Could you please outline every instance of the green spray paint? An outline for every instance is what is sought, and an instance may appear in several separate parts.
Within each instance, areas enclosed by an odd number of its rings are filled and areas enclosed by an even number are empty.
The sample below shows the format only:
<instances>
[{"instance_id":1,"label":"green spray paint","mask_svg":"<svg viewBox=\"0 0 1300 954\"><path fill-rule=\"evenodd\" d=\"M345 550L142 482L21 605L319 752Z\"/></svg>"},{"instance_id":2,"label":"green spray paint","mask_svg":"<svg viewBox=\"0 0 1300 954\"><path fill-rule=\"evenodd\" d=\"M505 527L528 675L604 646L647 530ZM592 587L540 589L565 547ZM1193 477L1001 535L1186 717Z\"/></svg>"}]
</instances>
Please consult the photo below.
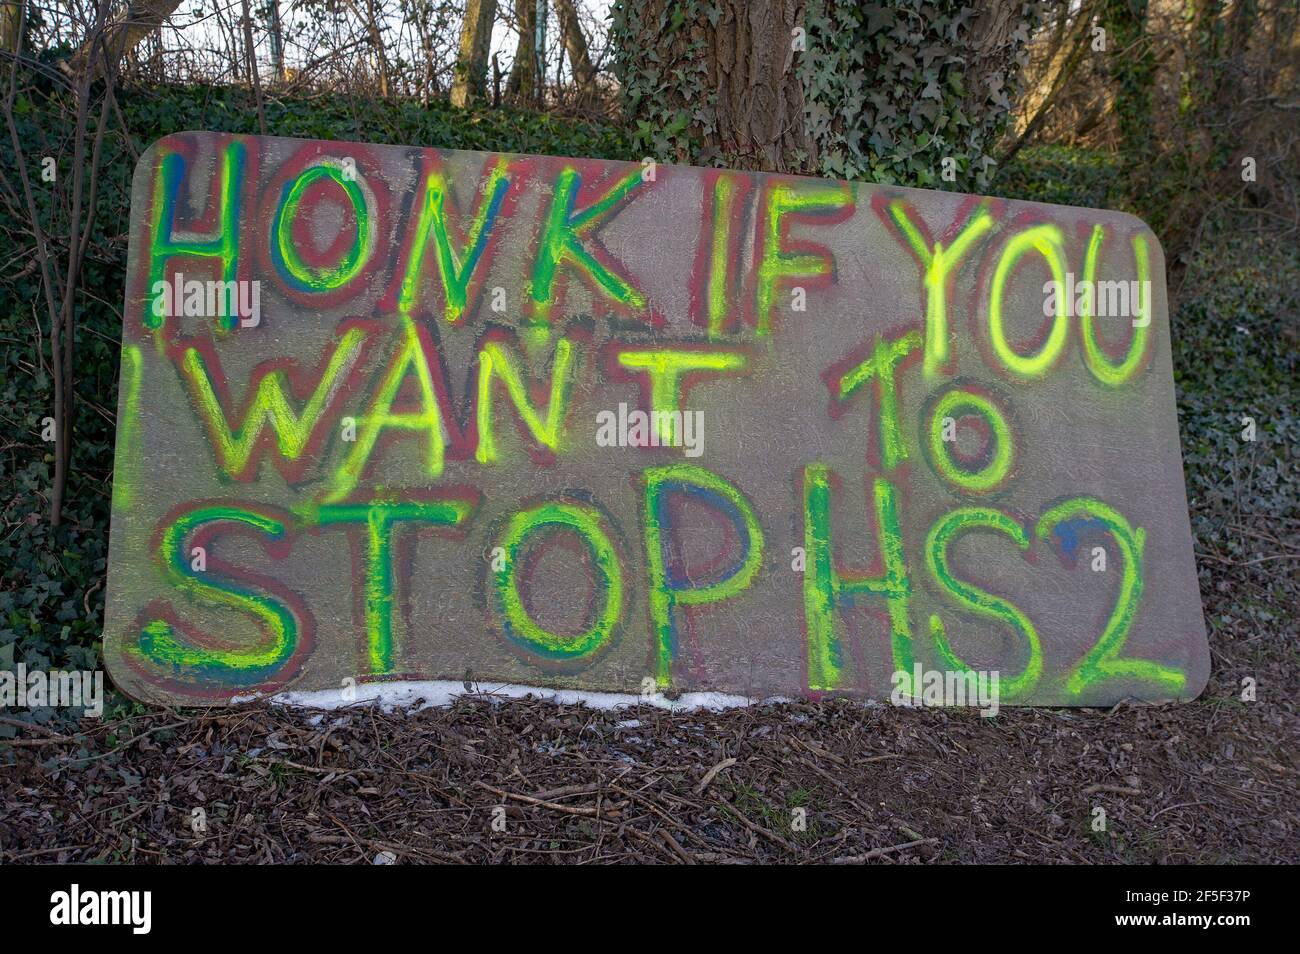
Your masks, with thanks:
<instances>
[{"instance_id":1,"label":"green spray paint","mask_svg":"<svg viewBox=\"0 0 1300 954\"><path fill-rule=\"evenodd\" d=\"M571 367L573 347L569 339L561 339L556 343L549 398L544 419L535 409L529 397L528 389L517 364L522 360L502 345L494 342L485 343L479 355L476 413L477 435L476 461L487 464L496 462L498 455L494 433L491 383L494 375L502 382L513 405L535 441L553 452L560 450L560 432L567 413L572 387Z\"/></svg>"},{"instance_id":2,"label":"green spray paint","mask_svg":"<svg viewBox=\"0 0 1300 954\"><path fill-rule=\"evenodd\" d=\"M1117 362L1111 360L1099 344L1094 317L1098 295L1096 278L1100 249L1104 241L1104 231L1101 225L1095 225L1086 252L1083 280L1086 284L1085 306L1082 311L1080 329L1083 343L1085 364L1097 380L1111 388L1123 386L1143 367L1149 354L1152 313L1152 302L1141 291L1149 287L1150 275L1149 254L1145 237L1137 234L1132 240L1140 300L1137 305L1138 321L1133 324L1132 336L1126 356Z\"/></svg>"},{"instance_id":3,"label":"green spray paint","mask_svg":"<svg viewBox=\"0 0 1300 954\"><path fill-rule=\"evenodd\" d=\"M651 412L668 412L684 410L681 389L683 375L707 372L719 374L742 372L747 366L747 358L742 352L707 351L661 348L653 349L620 350L616 357L618 364L627 369L646 374L650 383L649 403ZM655 418L658 424L660 442L666 445L674 444L674 419L671 413L659 413Z\"/></svg>"},{"instance_id":4,"label":"green spray paint","mask_svg":"<svg viewBox=\"0 0 1300 954\"><path fill-rule=\"evenodd\" d=\"M376 233L370 202L355 175L349 175L338 161L322 159L299 174L291 183L287 183L273 218L272 233L273 238L272 259L283 277L300 291L326 292L341 288L353 279L368 263L375 249ZM303 261L293 238L293 228L303 196L315 184L323 181L333 182L343 190L351 207L356 223L354 241L336 264L324 266L312 266Z\"/></svg>"},{"instance_id":5,"label":"green spray paint","mask_svg":"<svg viewBox=\"0 0 1300 954\"><path fill-rule=\"evenodd\" d=\"M165 152L158 164L152 199L151 238L149 252L150 271L148 287L152 290L165 279L167 260L173 257L216 259L220 264L222 280L230 283L237 278L240 254L239 222L245 148L241 141L233 140L220 152L218 161L219 197L218 231L212 239L173 239L176 212L185 171L185 158L178 152ZM144 310L143 321L146 328L158 329L166 319L150 305ZM229 314L221 317L222 326L228 331L236 326L237 315Z\"/></svg>"},{"instance_id":6,"label":"green spray paint","mask_svg":"<svg viewBox=\"0 0 1300 954\"><path fill-rule=\"evenodd\" d=\"M300 413L296 411L287 393L287 375L283 369L275 368L256 382L254 396L241 422L233 428L220 401L202 353L196 348L186 348L182 359L181 371L210 436L210 443L223 471L231 476L244 473L267 425L272 429L280 455L290 461L299 459L323 420L323 414L359 358L365 336L362 330L353 327L345 333L336 345L324 372Z\"/></svg>"},{"instance_id":7,"label":"green spray paint","mask_svg":"<svg viewBox=\"0 0 1300 954\"><path fill-rule=\"evenodd\" d=\"M862 596L884 599L890 622L890 639L894 670L911 674L914 656L909 619L911 590L901 536L896 490L888 480L876 478L873 483L874 510L883 570L878 576L844 573L836 569L831 534L831 496L829 468L822 464L810 464L804 470L803 502L806 561L803 590L808 649L808 687L816 692L844 688L845 651L838 623L839 607Z\"/></svg>"},{"instance_id":8,"label":"green spray paint","mask_svg":"<svg viewBox=\"0 0 1300 954\"><path fill-rule=\"evenodd\" d=\"M981 207L971 219L964 224L949 247L937 241L932 248L927 244L919 227L911 220L907 205L903 200L895 200L888 205L890 216L906 239L909 246L922 265L926 304L924 371L927 378L937 377L949 360L951 347L947 308L947 296L963 260L980 238L994 226L994 219L987 209Z\"/></svg>"},{"instance_id":9,"label":"green spray paint","mask_svg":"<svg viewBox=\"0 0 1300 954\"><path fill-rule=\"evenodd\" d=\"M359 482L381 433L387 428L422 433L427 441L426 472L430 478L438 478L443 470L447 438L441 405L435 387L429 358L417 327L411 319L403 318L401 340L365 415L357 421L358 429L356 439L346 457L335 473L333 486L324 499L325 503L336 503L346 498ZM419 411L394 413L393 406L407 376L413 371L416 375L420 405Z\"/></svg>"},{"instance_id":10,"label":"green spray paint","mask_svg":"<svg viewBox=\"0 0 1300 954\"><path fill-rule=\"evenodd\" d=\"M634 170L616 182L600 199L583 209L575 209L581 178L575 169L566 166L557 177L552 198L543 226L529 288L534 307L530 323L544 331L549 326L554 302L554 285L559 267L566 263L574 267L583 278L618 304L631 308L643 308L647 304L644 295L625 278L598 260L582 243L583 237L593 233L643 182L641 170Z\"/></svg>"},{"instance_id":11,"label":"green spray paint","mask_svg":"<svg viewBox=\"0 0 1300 954\"><path fill-rule=\"evenodd\" d=\"M985 493L998 489L1010 474L1014 458L1013 442L1010 427L1000 410L986 397L975 392L958 388L954 388L945 392L935 404L931 412L929 428L929 446L931 461L941 476L963 490L974 493ZM945 420L955 421L966 414L978 415L988 425L993 446L991 458L985 466L976 471L968 471L953 458L949 441L944 441Z\"/></svg>"},{"instance_id":12,"label":"green spray paint","mask_svg":"<svg viewBox=\"0 0 1300 954\"><path fill-rule=\"evenodd\" d=\"M885 471L891 471L909 456L901 432L898 419L897 369L899 365L910 352L921 346L923 340L920 333L913 330L892 341L884 341L880 335L876 336L872 354L868 359L844 374L839 383L837 396L841 401L847 398L868 381L875 380L879 407L878 424L878 438L882 466Z\"/></svg>"},{"instance_id":13,"label":"green spray paint","mask_svg":"<svg viewBox=\"0 0 1300 954\"><path fill-rule=\"evenodd\" d=\"M113 511L130 509L135 495L136 471L134 464L140 454L139 440L140 420L140 391L143 373L143 355L139 345L123 344L121 351L122 381L121 386L123 397L122 408L123 418L118 421L118 431L115 451L112 506Z\"/></svg>"},{"instance_id":14,"label":"green spray paint","mask_svg":"<svg viewBox=\"0 0 1300 954\"><path fill-rule=\"evenodd\" d=\"M1186 686L1186 674L1180 669L1145 660L1119 658L1135 619L1144 584L1142 567L1145 533L1142 528L1133 528L1122 514L1105 503L1090 497L1079 497L1064 502L1048 510L1039 518L1035 533L1040 540L1047 540L1060 525L1068 521L1096 521L1111 535L1119 549L1122 559L1122 576L1115 606L1105 625L1102 635L1065 679L1065 691L1077 699L1093 685L1111 678L1120 678L1154 683L1162 690L1177 694Z\"/></svg>"},{"instance_id":15,"label":"green spray paint","mask_svg":"<svg viewBox=\"0 0 1300 954\"><path fill-rule=\"evenodd\" d=\"M763 214L762 246L757 267L755 301L757 334L764 337L770 333L778 283L826 279L833 274L833 262L827 257L817 253L791 252L783 248L782 237L786 215L835 214L852 208L855 202L852 186L847 183L822 183L807 181L799 183L776 182L768 187Z\"/></svg>"},{"instance_id":16,"label":"green spray paint","mask_svg":"<svg viewBox=\"0 0 1300 954\"><path fill-rule=\"evenodd\" d=\"M371 674L393 673L397 654L393 625L394 593L392 546L395 525L400 522L417 522L428 526L457 527L472 513L473 503L460 500L440 501L374 502L361 504L323 505L316 510L315 518L318 526L325 527L352 524L365 524L367 542L364 587L364 612L367 640L367 663Z\"/></svg>"},{"instance_id":17,"label":"green spray paint","mask_svg":"<svg viewBox=\"0 0 1300 954\"><path fill-rule=\"evenodd\" d=\"M494 167L482 187L483 196L467 234L464 252L458 252L450 237L447 204L452 192L445 176L439 172L430 172L425 179L422 200L409 256L403 273L398 302L399 314L410 315L418 302L420 281L426 251L431 241L434 247L433 260L437 268L443 300L443 316L450 323L457 323L465 317L470 288L481 264L504 198L511 184L507 161L502 159Z\"/></svg>"},{"instance_id":18,"label":"green spray paint","mask_svg":"<svg viewBox=\"0 0 1300 954\"><path fill-rule=\"evenodd\" d=\"M749 588L763 560L764 537L751 505L740 490L716 473L694 465L677 463L644 470L643 514L649 584L649 606L654 639L656 682L661 687L671 686L673 661L677 650L677 609L714 604L738 596ZM668 500L672 493L686 493L730 511L733 523L742 539L743 556L722 579L700 585L669 575L665 537L673 528L668 517Z\"/></svg>"},{"instance_id":19,"label":"green spray paint","mask_svg":"<svg viewBox=\"0 0 1300 954\"><path fill-rule=\"evenodd\" d=\"M988 315L991 342L994 352L1005 368L1013 374L1026 379L1042 378L1056 364L1065 350L1070 326L1069 303L1062 294L1056 295L1052 326L1044 343L1036 354L1025 356L1016 352L1006 338L1004 303L1006 287L1019 260L1030 251L1035 251L1047 262L1057 289L1065 289L1067 265L1062 230L1054 225L1039 225L1018 232L1007 241L997 263L991 285Z\"/></svg>"},{"instance_id":20,"label":"green spray paint","mask_svg":"<svg viewBox=\"0 0 1300 954\"><path fill-rule=\"evenodd\" d=\"M266 636L259 645L242 649L218 649L194 646L182 640L165 620L153 620L141 628L138 652L152 663L167 668L177 677L245 686L262 681L273 675L296 651L300 636L300 623L290 608L280 601L245 584L221 578L211 572L195 570L186 544L198 528L220 521L250 527L273 541L284 538L286 525L272 517L230 505L200 506L176 518L161 535L158 556L169 584L200 603L238 610L253 617Z\"/></svg>"},{"instance_id":21,"label":"green spray paint","mask_svg":"<svg viewBox=\"0 0 1300 954\"><path fill-rule=\"evenodd\" d=\"M624 603L624 584L620 560L613 542L603 528L603 515L595 508L574 504L552 502L518 512L512 516L498 544L506 553L506 567L494 575L492 589L497 610L502 616L507 636L518 645L545 658L560 661L582 660L591 657L612 640L622 619ZM596 603L602 607L589 629L577 635L556 634L542 628L530 617L519 588L519 572L525 547L537 534L569 530L581 540L589 555L597 584Z\"/></svg>"},{"instance_id":22,"label":"green spray paint","mask_svg":"<svg viewBox=\"0 0 1300 954\"><path fill-rule=\"evenodd\" d=\"M1039 637L1028 617L1010 601L991 594L956 577L950 565L948 550L952 540L965 533L982 530L996 531L1008 537L1023 551L1028 551L1032 541L1023 526L1010 516L998 510L978 507L961 507L949 513L934 524L928 534L925 547L927 567L931 575L959 605L973 614L998 621L1015 630L1028 649L1028 658L1022 671L1013 678L1000 680L1001 691L1008 702L1029 695L1042 677L1043 659ZM948 671L972 671L952 650L945 626L938 613L930 615L930 632L940 659Z\"/></svg>"}]
</instances>

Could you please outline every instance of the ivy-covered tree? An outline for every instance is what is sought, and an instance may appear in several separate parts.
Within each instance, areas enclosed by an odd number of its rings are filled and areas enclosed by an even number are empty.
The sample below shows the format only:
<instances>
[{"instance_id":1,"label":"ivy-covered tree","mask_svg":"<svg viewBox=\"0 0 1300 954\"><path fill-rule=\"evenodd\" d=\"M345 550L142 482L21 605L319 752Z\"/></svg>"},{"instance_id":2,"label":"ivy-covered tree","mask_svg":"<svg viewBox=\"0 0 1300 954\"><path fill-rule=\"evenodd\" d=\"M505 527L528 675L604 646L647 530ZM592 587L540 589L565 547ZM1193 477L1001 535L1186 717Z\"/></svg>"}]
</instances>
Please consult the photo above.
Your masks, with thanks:
<instances>
[{"instance_id":1,"label":"ivy-covered tree","mask_svg":"<svg viewBox=\"0 0 1300 954\"><path fill-rule=\"evenodd\" d=\"M753 4L740 0L619 0L613 7L614 68L622 86L623 106L635 125L639 145L647 154L673 160L969 189L985 186L992 172L994 148L1010 115L1034 20L1034 4L1023 0L991 0L978 4L948 0L775 0Z\"/></svg>"},{"instance_id":2,"label":"ivy-covered tree","mask_svg":"<svg viewBox=\"0 0 1300 954\"><path fill-rule=\"evenodd\" d=\"M626 111L635 123L640 144L650 155L680 161L696 161L781 171L800 171L814 162L814 144L806 129L804 89L796 58L806 10L805 0L777 0L755 3L742 0L621 0L613 5L614 70L620 81Z\"/></svg>"},{"instance_id":3,"label":"ivy-covered tree","mask_svg":"<svg viewBox=\"0 0 1300 954\"><path fill-rule=\"evenodd\" d=\"M538 104L542 78L540 72L537 39L538 5L537 0L517 0L515 7L516 24L518 38L513 63L507 84L506 93L508 98L519 105L534 106Z\"/></svg>"}]
</instances>

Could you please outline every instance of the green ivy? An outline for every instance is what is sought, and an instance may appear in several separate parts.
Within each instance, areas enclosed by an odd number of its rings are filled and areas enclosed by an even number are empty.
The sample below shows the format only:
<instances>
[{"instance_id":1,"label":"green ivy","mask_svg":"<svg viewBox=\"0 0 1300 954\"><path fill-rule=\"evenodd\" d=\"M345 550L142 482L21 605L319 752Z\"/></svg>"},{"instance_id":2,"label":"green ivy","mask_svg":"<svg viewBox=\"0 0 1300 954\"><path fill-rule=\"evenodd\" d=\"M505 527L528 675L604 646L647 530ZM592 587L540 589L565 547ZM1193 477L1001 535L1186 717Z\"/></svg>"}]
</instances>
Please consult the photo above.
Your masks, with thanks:
<instances>
[{"instance_id":1,"label":"green ivy","mask_svg":"<svg viewBox=\"0 0 1300 954\"><path fill-rule=\"evenodd\" d=\"M989 182L995 164L991 154L1011 115L1036 8L1032 3L1021 4L1018 18L999 32L987 30L976 5L945 0L893 0L864 4L851 0L810 0L804 16L804 50L794 53L805 99L805 121L817 158L803 163L805 172L838 178L979 191ZM732 165L734 159L720 150L715 104L707 83L708 32L724 12L711 0L687 0L664 6L617 1L611 10L611 34L624 111L633 125L635 146L649 156L709 165ZM944 178L944 159L952 159L952 179Z\"/></svg>"}]
</instances>

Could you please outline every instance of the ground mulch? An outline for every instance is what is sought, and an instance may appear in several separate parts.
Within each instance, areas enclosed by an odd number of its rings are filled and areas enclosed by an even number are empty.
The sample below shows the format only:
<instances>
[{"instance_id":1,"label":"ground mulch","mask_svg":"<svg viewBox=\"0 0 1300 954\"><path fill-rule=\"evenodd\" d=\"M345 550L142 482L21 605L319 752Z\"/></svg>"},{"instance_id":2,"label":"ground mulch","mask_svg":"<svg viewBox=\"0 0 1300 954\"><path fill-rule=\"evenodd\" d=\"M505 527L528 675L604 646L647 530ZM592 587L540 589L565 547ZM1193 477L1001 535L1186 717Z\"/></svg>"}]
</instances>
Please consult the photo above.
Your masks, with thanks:
<instances>
[{"instance_id":1,"label":"ground mulch","mask_svg":"<svg viewBox=\"0 0 1300 954\"><path fill-rule=\"evenodd\" d=\"M9 742L9 764L0 766L0 862L77 862L704 862L1291 862L1300 857L1296 711L1291 703L1244 703L1208 694L1193 705L1059 711L1007 709L991 720L967 710L911 710L829 701L674 714L648 707L611 713L536 700L462 699L451 707L387 713L375 707L319 712L266 705L186 714L159 711L70 737L28 730ZM1098 808L1105 812L1105 831L1094 830Z\"/></svg>"}]
</instances>

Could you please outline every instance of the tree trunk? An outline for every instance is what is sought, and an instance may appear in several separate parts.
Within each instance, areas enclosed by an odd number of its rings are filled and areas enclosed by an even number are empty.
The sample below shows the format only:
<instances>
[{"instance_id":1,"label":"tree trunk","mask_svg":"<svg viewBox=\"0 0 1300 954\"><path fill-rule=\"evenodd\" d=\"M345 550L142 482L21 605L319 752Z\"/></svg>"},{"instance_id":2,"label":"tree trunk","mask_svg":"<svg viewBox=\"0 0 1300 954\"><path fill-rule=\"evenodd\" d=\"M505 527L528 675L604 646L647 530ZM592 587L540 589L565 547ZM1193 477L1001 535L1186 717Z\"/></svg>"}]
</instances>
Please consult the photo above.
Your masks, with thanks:
<instances>
[{"instance_id":1,"label":"tree trunk","mask_svg":"<svg viewBox=\"0 0 1300 954\"><path fill-rule=\"evenodd\" d=\"M679 141L670 155L656 157L662 160L689 161L692 157L683 140L699 143L700 162L719 161L731 167L786 172L815 170L815 145L805 124L803 87L796 58L816 54L794 51L794 30L804 24L805 0L717 0L709 11L683 23L674 0L617 0L621 20L616 57L619 69L664 71L656 111L661 117L671 109L686 120L684 135L672 134ZM689 82L675 82L664 68L689 72Z\"/></svg>"},{"instance_id":2,"label":"tree trunk","mask_svg":"<svg viewBox=\"0 0 1300 954\"><path fill-rule=\"evenodd\" d=\"M249 7L249 0L241 0L242 8L242 22L246 51L246 68L251 81L259 122L260 133L265 136L267 132L263 102L260 84L260 76L257 65L255 44L252 31Z\"/></svg>"},{"instance_id":3,"label":"tree trunk","mask_svg":"<svg viewBox=\"0 0 1300 954\"><path fill-rule=\"evenodd\" d=\"M17 53L19 48L22 19L20 5L24 0L0 0L0 49L6 52Z\"/></svg>"},{"instance_id":4,"label":"tree trunk","mask_svg":"<svg viewBox=\"0 0 1300 954\"><path fill-rule=\"evenodd\" d=\"M1073 14L1073 19L1067 5L1060 10L1056 23L1051 48L1046 52L1035 86L1026 90L1020 101L1014 121L1016 128L1016 140L999 159L999 165L1002 169L1036 133L1049 116L1060 93L1065 89L1090 50L1093 9L1092 0L1085 0ZM1075 136L1080 135L1086 130L1076 129ZM1098 109L1098 117L1104 112Z\"/></svg>"},{"instance_id":5,"label":"tree trunk","mask_svg":"<svg viewBox=\"0 0 1300 954\"><path fill-rule=\"evenodd\" d=\"M803 87L795 67L791 33L803 22L804 0L774 0L770 3L749 4L747 0L724 0L722 16L715 35L710 66L711 84L717 91L717 122L721 149L757 166L782 172L799 170L805 166L801 156L811 157L815 147L805 128Z\"/></svg>"},{"instance_id":6,"label":"tree trunk","mask_svg":"<svg viewBox=\"0 0 1300 954\"><path fill-rule=\"evenodd\" d=\"M519 34L514 59L506 89L507 98L518 104L532 106L537 104L540 85L536 39L537 17L537 0L517 0L516 5L517 26Z\"/></svg>"},{"instance_id":7,"label":"tree trunk","mask_svg":"<svg viewBox=\"0 0 1300 954\"><path fill-rule=\"evenodd\" d=\"M466 9L461 32L459 49L451 95L452 105L465 108L474 98L481 98L485 93L488 56L496 10L496 0L467 0Z\"/></svg>"},{"instance_id":8,"label":"tree trunk","mask_svg":"<svg viewBox=\"0 0 1300 954\"><path fill-rule=\"evenodd\" d=\"M560 25L561 34L572 71L574 83L577 89L579 105L588 103L594 95L596 73L590 59L587 40L579 22L572 0L554 0L557 17Z\"/></svg>"},{"instance_id":9,"label":"tree trunk","mask_svg":"<svg viewBox=\"0 0 1300 954\"><path fill-rule=\"evenodd\" d=\"M1115 86L1115 114L1121 142L1120 146L1129 162L1141 162L1149 152L1152 141L1152 97L1157 64L1152 43L1146 32L1147 0L1106 0L1101 11L1102 24L1107 34L1107 70Z\"/></svg>"},{"instance_id":10,"label":"tree trunk","mask_svg":"<svg viewBox=\"0 0 1300 954\"><path fill-rule=\"evenodd\" d=\"M365 17L369 36L375 57L375 66L379 84L380 98L387 99L391 93L388 61L374 0L367 0Z\"/></svg>"},{"instance_id":11,"label":"tree trunk","mask_svg":"<svg viewBox=\"0 0 1300 954\"><path fill-rule=\"evenodd\" d=\"M279 10L278 0L267 0L268 8L268 37L270 49L273 83L278 84L285 82L285 71L283 33Z\"/></svg>"},{"instance_id":12,"label":"tree trunk","mask_svg":"<svg viewBox=\"0 0 1300 954\"><path fill-rule=\"evenodd\" d=\"M118 58L113 67L128 52L149 35L160 28L180 4L181 0L132 0L110 23L103 39L107 50ZM104 69L103 60L92 56L89 41L75 52L69 61L62 64L65 73L77 76L90 62L95 64L96 76L101 75Z\"/></svg>"},{"instance_id":13,"label":"tree trunk","mask_svg":"<svg viewBox=\"0 0 1300 954\"><path fill-rule=\"evenodd\" d=\"M423 56L423 65L419 81L419 94L422 104L427 105L432 97L438 90L433 32L431 26L431 8L428 4L416 3L413 7L413 22L418 37L420 50Z\"/></svg>"}]
</instances>

